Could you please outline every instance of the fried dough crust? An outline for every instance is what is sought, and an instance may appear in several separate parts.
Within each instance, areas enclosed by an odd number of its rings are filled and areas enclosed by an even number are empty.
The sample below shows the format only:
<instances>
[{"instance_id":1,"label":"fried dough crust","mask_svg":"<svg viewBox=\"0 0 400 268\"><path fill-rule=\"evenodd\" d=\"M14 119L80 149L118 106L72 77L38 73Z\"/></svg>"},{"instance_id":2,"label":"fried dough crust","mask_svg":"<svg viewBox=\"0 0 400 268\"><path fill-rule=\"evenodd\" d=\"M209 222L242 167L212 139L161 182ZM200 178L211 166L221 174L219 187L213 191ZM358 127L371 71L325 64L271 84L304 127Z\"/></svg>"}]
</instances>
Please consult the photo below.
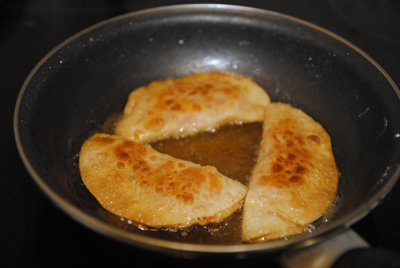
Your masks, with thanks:
<instances>
[{"instance_id":1,"label":"fried dough crust","mask_svg":"<svg viewBox=\"0 0 400 268\"><path fill-rule=\"evenodd\" d=\"M179 79L169 78L163 81L155 81L146 86L141 87L135 90L130 94L121 119L116 126L116 133L135 141L142 143L148 143L167 138L179 138L204 131L211 131L228 124L240 124L254 122L262 122L264 115L264 107L270 103L270 98L264 90L250 79L235 74L216 72L207 72L190 75Z\"/></svg>"},{"instance_id":2,"label":"fried dough crust","mask_svg":"<svg viewBox=\"0 0 400 268\"><path fill-rule=\"evenodd\" d=\"M278 103L271 103L266 109L262 140L257 162L250 179L249 190L245 200L243 217L242 240L267 240L290 236L298 233L305 229L308 225L319 218L334 201L336 195L339 174L332 151L331 140L329 136L322 126L300 110L292 107L288 104Z\"/></svg>"},{"instance_id":3,"label":"fried dough crust","mask_svg":"<svg viewBox=\"0 0 400 268\"><path fill-rule=\"evenodd\" d=\"M185 227L195 224L204 225L213 222L219 222L229 216L241 206L247 191L247 187L220 174L213 166L202 166L174 158L168 155L157 152L151 146L140 144L117 135L95 134L83 144L80 154L79 165L82 179L86 187L104 208L115 214L145 226L160 228Z\"/></svg>"}]
</instances>

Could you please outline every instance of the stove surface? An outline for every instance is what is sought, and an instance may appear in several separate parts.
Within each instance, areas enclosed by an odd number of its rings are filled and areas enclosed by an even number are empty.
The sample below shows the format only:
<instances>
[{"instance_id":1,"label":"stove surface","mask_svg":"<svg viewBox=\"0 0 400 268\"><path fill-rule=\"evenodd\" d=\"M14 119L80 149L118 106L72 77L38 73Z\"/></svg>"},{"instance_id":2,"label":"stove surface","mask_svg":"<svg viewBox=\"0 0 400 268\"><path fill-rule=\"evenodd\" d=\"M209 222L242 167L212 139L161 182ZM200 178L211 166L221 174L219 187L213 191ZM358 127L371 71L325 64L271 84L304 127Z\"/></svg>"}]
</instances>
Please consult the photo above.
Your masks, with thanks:
<instances>
[{"instance_id":1,"label":"stove surface","mask_svg":"<svg viewBox=\"0 0 400 268\"><path fill-rule=\"evenodd\" d=\"M236 267L266 262L262 258L227 262L218 262L188 261L164 256L139 250L129 253L77 223L55 207L41 192L30 177L22 163L15 145L13 133L13 116L16 99L24 81L30 72L43 56L62 41L83 29L103 20L126 13L156 6L191 3L209 3L213 1L129 1L125 0L113 1L44 0L30 1L0 1L0 87L1 91L0 108L4 119L0 122L3 132L1 142L2 150L0 166L0 210L2 214L0 225L0 267L77 267L113 264L122 267L139 263L150 267L166 263L176 266L227 266ZM400 83L400 1L393 0L371 1L351 0L264 1L249 0L245 1L220 1L215 3L242 5L276 11L308 21L327 29L350 41L368 54L384 68L398 86ZM375 210L353 226L354 230L360 234L371 246L400 252L400 184L399 182ZM270 266L276 266L268 260Z\"/></svg>"}]
</instances>

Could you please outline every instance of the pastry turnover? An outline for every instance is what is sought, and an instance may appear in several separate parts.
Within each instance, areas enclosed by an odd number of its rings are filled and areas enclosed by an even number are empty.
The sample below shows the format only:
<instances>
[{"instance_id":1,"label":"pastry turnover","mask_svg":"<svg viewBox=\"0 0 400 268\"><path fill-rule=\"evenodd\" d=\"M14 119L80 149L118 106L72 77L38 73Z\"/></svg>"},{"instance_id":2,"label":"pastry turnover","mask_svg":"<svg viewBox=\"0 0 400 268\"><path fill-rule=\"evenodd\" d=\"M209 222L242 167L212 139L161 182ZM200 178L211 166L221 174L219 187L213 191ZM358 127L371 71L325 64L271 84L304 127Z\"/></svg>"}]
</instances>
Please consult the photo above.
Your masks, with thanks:
<instances>
[{"instance_id":1,"label":"pastry turnover","mask_svg":"<svg viewBox=\"0 0 400 268\"><path fill-rule=\"evenodd\" d=\"M142 225L160 228L185 227L195 224L203 225L213 222L219 222L231 214L241 206L247 191L247 187L220 174L214 167L208 166L203 167L193 163L177 159L165 154L158 153L148 145L140 144L117 135L95 134L83 144L80 154L79 165L82 179L87 188L104 208L113 213L132 220Z\"/></svg>"},{"instance_id":2,"label":"pastry turnover","mask_svg":"<svg viewBox=\"0 0 400 268\"><path fill-rule=\"evenodd\" d=\"M292 107L288 104L272 103L266 109L262 140L257 162L250 179L249 190L245 200L243 212L242 239L246 241L262 241L284 237L296 234L302 231L311 223L319 218L334 201L338 183L338 172L332 151L330 138L322 126L300 110Z\"/></svg>"},{"instance_id":3,"label":"pastry turnover","mask_svg":"<svg viewBox=\"0 0 400 268\"><path fill-rule=\"evenodd\" d=\"M138 88L131 93L124 109L122 119L116 124L116 133L134 141L142 143L149 143L161 139L182 137L204 131L211 131L223 125L256 122L262 122L264 117L264 107L270 103L270 98L264 90L250 79L238 75L216 72L209 72L196 74L177 79L169 78L163 81L155 81L146 86Z\"/></svg>"}]
</instances>

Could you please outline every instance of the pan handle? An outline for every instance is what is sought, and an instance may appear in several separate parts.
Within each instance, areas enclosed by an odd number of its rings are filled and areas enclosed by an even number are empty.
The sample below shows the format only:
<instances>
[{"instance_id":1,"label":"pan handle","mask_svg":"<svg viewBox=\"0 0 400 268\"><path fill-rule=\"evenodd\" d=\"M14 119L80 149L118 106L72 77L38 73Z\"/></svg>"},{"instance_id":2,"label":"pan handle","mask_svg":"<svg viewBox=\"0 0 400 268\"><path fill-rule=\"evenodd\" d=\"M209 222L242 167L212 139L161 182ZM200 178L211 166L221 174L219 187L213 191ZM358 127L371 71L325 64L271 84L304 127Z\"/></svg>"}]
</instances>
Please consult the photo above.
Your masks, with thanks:
<instances>
[{"instance_id":1,"label":"pan handle","mask_svg":"<svg viewBox=\"0 0 400 268\"><path fill-rule=\"evenodd\" d=\"M343 267L355 268L362 267L400 267L400 257L397 253L389 252L385 250L375 249L371 249L368 243L350 228L344 228L340 234L313 245L298 249L286 251L276 260L281 267L288 268L294 267L301 268L326 268L330 267L334 268Z\"/></svg>"}]
</instances>

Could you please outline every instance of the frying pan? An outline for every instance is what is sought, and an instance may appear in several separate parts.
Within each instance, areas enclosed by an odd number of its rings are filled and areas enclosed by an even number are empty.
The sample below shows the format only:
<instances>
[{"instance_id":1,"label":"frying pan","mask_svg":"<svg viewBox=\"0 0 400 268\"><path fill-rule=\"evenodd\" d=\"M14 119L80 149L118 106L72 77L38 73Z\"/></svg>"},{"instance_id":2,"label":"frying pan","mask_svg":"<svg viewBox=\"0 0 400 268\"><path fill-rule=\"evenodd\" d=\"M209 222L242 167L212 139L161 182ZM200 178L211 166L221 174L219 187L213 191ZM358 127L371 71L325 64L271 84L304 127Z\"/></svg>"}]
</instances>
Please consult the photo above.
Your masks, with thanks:
<instances>
[{"instance_id":1,"label":"frying pan","mask_svg":"<svg viewBox=\"0 0 400 268\"><path fill-rule=\"evenodd\" d=\"M268 11L230 5L200 4L163 7L128 14L100 23L77 34L57 46L38 63L24 83L16 104L14 124L16 141L22 160L34 180L55 205L81 224L112 240L129 247L137 247L165 254L188 258L210 257L239 258L280 253L285 250L311 245L337 235L372 210L395 184L400 174L400 94L395 84L380 66L358 48L332 33L299 19ZM164 232L146 232L130 225L103 209L82 183L77 166L80 148L85 139L97 132L108 116L122 111L129 93L136 88L157 80L211 70L234 72L250 78L263 87L274 101L286 102L304 111L322 124L332 138L333 151L341 174L335 213L326 221L317 221L315 230L291 238L263 243L225 245L206 240L199 242L190 241L183 236Z\"/></svg>"}]
</instances>

